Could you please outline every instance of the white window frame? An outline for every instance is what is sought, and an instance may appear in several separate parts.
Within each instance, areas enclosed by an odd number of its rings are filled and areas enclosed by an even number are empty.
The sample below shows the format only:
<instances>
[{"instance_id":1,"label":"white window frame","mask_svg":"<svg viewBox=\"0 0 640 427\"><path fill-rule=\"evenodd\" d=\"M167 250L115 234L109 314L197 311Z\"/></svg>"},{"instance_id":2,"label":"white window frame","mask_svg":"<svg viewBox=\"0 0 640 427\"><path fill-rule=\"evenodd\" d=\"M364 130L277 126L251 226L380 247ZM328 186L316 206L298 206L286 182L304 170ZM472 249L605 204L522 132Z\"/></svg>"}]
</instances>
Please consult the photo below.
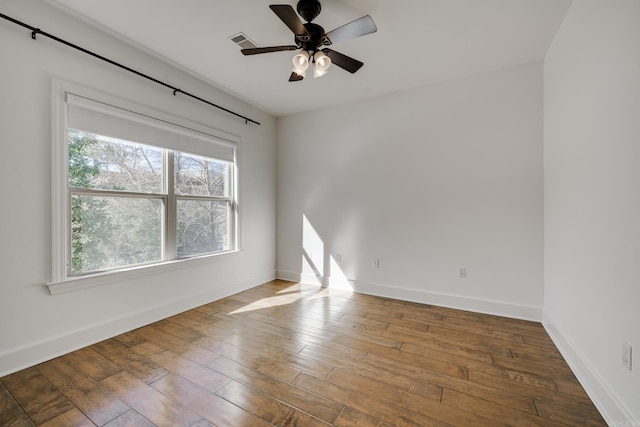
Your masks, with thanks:
<instances>
[{"instance_id":1,"label":"white window frame","mask_svg":"<svg viewBox=\"0 0 640 427\"><path fill-rule=\"evenodd\" d=\"M241 224L241 212L239 200L239 172L241 137L197 123L82 86L52 78L52 230L51 281L46 284L52 295L151 275L160 274L177 269L204 264L222 262L238 257L242 251ZM78 276L68 275L70 236L70 192L68 188L68 136L67 132L68 114L67 98L69 94L91 100L198 132L235 147L235 160L232 164L233 170L229 172L233 181L231 186L232 214L230 231L233 242L231 250L222 252L164 261L147 265L137 266ZM175 234L175 224L166 224L168 232ZM174 151L183 151L177 146Z\"/></svg>"}]
</instances>

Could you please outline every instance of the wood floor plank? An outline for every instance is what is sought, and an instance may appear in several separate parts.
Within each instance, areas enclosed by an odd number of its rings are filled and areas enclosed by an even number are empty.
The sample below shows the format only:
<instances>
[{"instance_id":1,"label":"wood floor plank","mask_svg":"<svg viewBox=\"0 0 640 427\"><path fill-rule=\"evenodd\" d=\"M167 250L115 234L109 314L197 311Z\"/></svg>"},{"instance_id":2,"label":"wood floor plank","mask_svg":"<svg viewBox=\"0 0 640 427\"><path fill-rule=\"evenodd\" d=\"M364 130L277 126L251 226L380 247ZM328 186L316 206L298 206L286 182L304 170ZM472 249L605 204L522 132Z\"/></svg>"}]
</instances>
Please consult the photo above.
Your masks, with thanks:
<instances>
[{"instance_id":1,"label":"wood floor plank","mask_svg":"<svg viewBox=\"0 0 640 427\"><path fill-rule=\"evenodd\" d=\"M332 425L317 418L311 416L266 394L260 392L245 385L232 381L216 393L219 396L243 409L260 417L269 423L280 426L295 426L324 427Z\"/></svg>"},{"instance_id":2,"label":"wood floor plank","mask_svg":"<svg viewBox=\"0 0 640 427\"><path fill-rule=\"evenodd\" d=\"M445 424L430 418L424 415L421 409L415 412L406 410L402 407L390 404L366 394L303 373L295 380L295 384L311 392L325 397L347 407L385 422L398 426L409 426L413 427L424 426L443 426Z\"/></svg>"},{"instance_id":3,"label":"wood floor plank","mask_svg":"<svg viewBox=\"0 0 640 427\"><path fill-rule=\"evenodd\" d=\"M97 352L94 347L88 347L76 351L63 356L66 362L74 366L89 376L94 380L98 382L103 379L122 371L122 368Z\"/></svg>"},{"instance_id":4,"label":"wood floor plank","mask_svg":"<svg viewBox=\"0 0 640 427\"><path fill-rule=\"evenodd\" d=\"M559 391L559 392L567 394L573 396L575 399L590 402L590 400L584 389L577 379L573 376L569 376L560 378L553 378L554 382Z\"/></svg>"},{"instance_id":5,"label":"wood floor plank","mask_svg":"<svg viewBox=\"0 0 640 427\"><path fill-rule=\"evenodd\" d=\"M81 411L76 408L70 410L51 419L44 423L39 425L41 427L95 427L96 425L87 418Z\"/></svg>"},{"instance_id":6,"label":"wood floor plank","mask_svg":"<svg viewBox=\"0 0 640 427\"><path fill-rule=\"evenodd\" d=\"M355 391L362 391L379 397L379 399L394 405L402 406L403 396L402 390L380 381L355 374L345 370L336 369L332 373L326 380L330 382Z\"/></svg>"},{"instance_id":7,"label":"wood floor plank","mask_svg":"<svg viewBox=\"0 0 640 427\"><path fill-rule=\"evenodd\" d=\"M395 358L397 357L398 352L389 350L399 350L400 353L405 355L405 359L410 359L414 356L418 358L428 358L434 367L440 362L440 368L455 366L462 371L466 371L473 362L479 362L492 363L492 355L487 353L471 350L466 351L459 345L447 345L435 340L422 340L425 348L415 351L407 351L407 347L412 348L406 342L402 342L405 336L394 335L395 339L402 343L399 348L382 345L377 347L378 341L368 339L368 335L362 334L369 343L365 342L364 343L355 336L343 337L339 335L333 342L367 351L371 355L380 355Z\"/></svg>"},{"instance_id":8,"label":"wood floor plank","mask_svg":"<svg viewBox=\"0 0 640 427\"><path fill-rule=\"evenodd\" d=\"M376 418L351 408L345 408L341 413L334 425L337 427L354 427L352 426L361 427L393 427L397 425L382 421Z\"/></svg>"},{"instance_id":9,"label":"wood floor plank","mask_svg":"<svg viewBox=\"0 0 640 427\"><path fill-rule=\"evenodd\" d=\"M215 339L222 340L228 336L233 334L236 331L231 329L222 327L223 325L218 323L221 319L200 312L195 309L167 319L168 321L184 327L189 328L200 333L201 334ZM215 314L220 313L216 309Z\"/></svg>"},{"instance_id":10,"label":"wood floor plank","mask_svg":"<svg viewBox=\"0 0 640 427\"><path fill-rule=\"evenodd\" d=\"M469 381L476 383L482 384L502 390L514 392L520 392L534 396L542 396L559 391L556 386L551 377L543 376L521 371L493 366L482 365L482 366L473 367L469 369Z\"/></svg>"},{"instance_id":11,"label":"wood floor plank","mask_svg":"<svg viewBox=\"0 0 640 427\"><path fill-rule=\"evenodd\" d=\"M312 337L308 337L303 334L293 331L287 327L279 326L245 318L242 324L235 327L233 333L224 337L220 341L226 340L232 335L240 335L244 337L256 338L259 342L268 339L271 345L278 346L286 350L297 351L305 346L309 342L317 342L318 340Z\"/></svg>"},{"instance_id":12,"label":"wood floor plank","mask_svg":"<svg viewBox=\"0 0 640 427\"><path fill-rule=\"evenodd\" d=\"M442 390L445 388L471 396L480 398L528 413L537 414L537 410L532 397L496 389L492 387L474 383L464 380L440 377L441 378L435 378L431 381L427 381L415 378L410 391L423 396L441 400L442 396ZM436 394L434 390L434 386L436 387L440 394Z\"/></svg>"},{"instance_id":13,"label":"wood floor plank","mask_svg":"<svg viewBox=\"0 0 640 427\"><path fill-rule=\"evenodd\" d=\"M351 346L346 346L332 341L330 342L308 345L307 347L315 348L343 357L356 361L362 361L367 357L368 353L365 351L355 348Z\"/></svg>"},{"instance_id":14,"label":"wood floor plank","mask_svg":"<svg viewBox=\"0 0 640 427\"><path fill-rule=\"evenodd\" d=\"M179 353L183 353L193 348L193 343L187 339L180 338L157 327L153 324L134 330L135 334L166 349ZM199 335L198 338L204 337L203 335Z\"/></svg>"},{"instance_id":15,"label":"wood floor plank","mask_svg":"<svg viewBox=\"0 0 640 427\"><path fill-rule=\"evenodd\" d=\"M346 313L334 322L350 326L355 325L361 325L361 326L373 329L387 329L390 325L389 321L385 321L378 319L372 319L368 317L364 316L358 316L353 314L347 311ZM409 326L415 326L413 325L406 325Z\"/></svg>"},{"instance_id":16,"label":"wood floor plank","mask_svg":"<svg viewBox=\"0 0 640 427\"><path fill-rule=\"evenodd\" d=\"M296 352L287 351L275 346L260 341L256 341L253 337L247 337L237 334L225 340L225 342L251 353L264 355L272 360L276 360L292 368L297 372L304 371L315 376L325 377L330 374L334 367L321 361L305 358L298 353L302 348Z\"/></svg>"},{"instance_id":17,"label":"wood floor plank","mask_svg":"<svg viewBox=\"0 0 640 427\"><path fill-rule=\"evenodd\" d=\"M62 393L63 393L70 402L97 425L102 425L115 418L127 412L130 408L114 395L103 388L94 380L71 365L63 358L59 358L36 366L37 370ZM65 419L74 416L71 412Z\"/></svg>"},{"instance_id":18,"label":"wood floor plank","mask_svg":"<svg viewBox=\"0 0 640 427\"><path fill-rule=\"evenodd\" d=\"M26 369L3 378L2 383L32 421L37 425L42 424L75 408L64 395L58 390L43 376L34 368Z\"/></svg>"},{"instance_id":19,"label":"wood floor plank","mask_svg":"<svg viewBox=\"0 0 640 427\"><path fill-rule=\"evenodd\" d=\"M313 346L306 346L299 354L303 357L323 363L331 364L334 368L339 368L367 378L379 380L392 385L398 388L407 390L411 388L412 380L410 376L399 374L395 372L390 372L385 369L378 369L372 366L329 352ZM325 378L325 376L317 375L307 372L315 377Z\"/></svg>"},{"instance_id":20,"label":"wood floor plank","mask_svg":"<svg viewBox=\"0 0 640 427\"><path fill-rule=\"evenodd\" d=\"M301 371L274 359L264 356L261 352L256 353L251 351L247 351L239 347L230 344L226 342L222 342L217 352L227 358L256 371L270 376L284 382L289 382L298 375Z\"/></svg>"},{"instance_id":21,"label":"wood floor plank","mask_svg":"<svg viewBox=\"0 0 640 427\"><path fill-rule=\"evenodd\" d=\"M126 413L120 416L106 424L102 427L156 427L153 423L145 418L134 410L131 410Z\"/></svg>"},{"instance_id":22,"label":"wood floor plank","mask_svg":"<svg viewBox=\"0 0 640 427\"><path fill-rule=\"evenodd\" d=\"M426 335L431 335L442 336L459 340L464 340L468 342L473 342L485 344L488 343L504 346L516 344L524 344L524 340L520 334L513 334L506 332L501 334L488 332L480 329L468 329L459 327L455 327L436 325L431 325Z\"/></svg>"},{"instance_id":23,"label":"wood floor plank","mask_svg":"<svg viewBox=\"0 0 640 427\"><path fill-rule=\"evenodd\" d=\"M505 427L509 425L501 420L491 419L484 414L470 407L462 405L454 409L447 405L441 401L437 401L421 395L413 393L406 393L403 398L403 407L412 411L420 411L430 417L450 425L459 426L470 426Z\"/></svg>"},{"instance_id":24,"label":"wood floor plank","mask_svg":"<svg viewBox=\"0 0 640 427\"><path fill-rule=\"evenodd\" d=\"M151 360L133 351L116 340L111 339L93 345L92 348L128 373L133 375L147 383L152 382L168 373L168 370L160 366Z\"/></svg>"},{"instance_id":25,"label":"wood floor plank","mask_svg":"<svg viewBox=\"0 0 640 427\"><path fill-rule=\"evenodd\" d=\"M255 319L268 324L281 327L290 330L296 334L296 340L305 339L304 343L320 342L329 341L335 337L334 333L321 329L324 324L324 321L303 321L299 317L287 314L277 313L277 316L270 316L260 313L253 312L247 316L251 319Z\"/></svg>"},{"instance_id":26,"label":"wood floor plank","mask_svg":"<svg viewBox=\"0 0 640 427\"><path fill-rule=\"evenodd\" d=\"M126 403L137 412L158 426L165 426L169 427L178 426L210 425L209 423L205 423L203 419L174 400L177 396L172 399L161 393L133 375L123 371L105 379L101 383L109 390Z\"/></svg>"},{"instance_id":27,"label":"wood floor plank","mask_svg":"<svg viewBox=\"0 0 640 427\"><path fill-rule=\"evenodd\" d=\"M194 341L200 338L205 335L189 327L183 326L171 321L167 320L161 320L163 321L155 322L153 326L160 330L176 337L185 341L190 342Z\"/></svg>"},{"instance_id":28,"label":"wood floor plank","mask_svg":"<svg viewBox=\"0 0 640 427\"><path fill-rule=\"evenodd\" d=\"M443 391L442 403L454 407L463 409L483 416L496 422L505 423L509 425L515 425L525 427L541 427L545 426L552 427L562 427L562 424L528 413L520 411L476 397L467 395L445 388Z\"/></svg>"},{"instance_id":29,"label":"wood floor plank","mask_svg":"<svg viewBox=\"0 0 640 427\"><path fill-rule=\"evenodd\" d=\"M461 358L487 363L493 363L493 357L491 353L484 351L468 348L463 344L455 344L447 343L436 340L412 339L408 340L404 339L404 335L399 337L404 341L400 349L402 351L423 356L427 354L431 354L437 352Z\"/></svg>"},{"instance_id":30,"label":"wood floor plank","mask_svg":"<svg viewBox=\"0 0 640 427\"><path fill-rule=\"evenodd\" d=\"M508 342L497 342L480 339L462 339L463 334L459 337L443 335L431 334L427 332L422 337L424 343L429 346L438 345L464 349L472 353L475 352L479 352L491 355L497 355L505 357L512 357L514 346L518 343ZM471 359L475 359L473 356Z\"/></svg>"},{"instance_id":31,"label":"wood floor plank","mask_svg":"<svg viewBox=\"0 0 640 427\"><path fill-rule=\"evenodd\" d=\"M367 353L376 353L379 351L383 352L387 349L399 350L402 346L402 342L389 340L390 339L372 337L372 336L354 333L351 331L341 331L338 327L336 330L337 335L331 342L363 351Z\"/></svg>"},{"instance_id":32,"label":"wood floor plank","mask_svg":"<svg viewBox=\"0 0 640 427\"><path fill-rule=\"evenodd\" d=\"M594 406L590 402L560 399L555 396L547 396L546 398L534 400L536 407L540 416L546 419L569 425L582 425L586 427L598 427L606 424L604 420Z\"/></svg>"},{"instance_id":33,"label":"wood floor plank","mask_svg":"<svg viewBox=\"0 0 640 427\"><path fill-rule=\"evenodd\" d=\"M540 361L525 360L521 359L498 356L493 356L493 365L504 368L517 370L525 372L529 372L543 376L548 376L556 378L561 378L573 375L567 364L551 364Z\"/></svg>"},{"instance_id":34,"label":"wood floor plank","mask_svg":"<svg viewBox=\"0 0 640 427\"><path fill-rule=\"evenodd\" d=\"M10 425L10 427L34 427L35 425L31 420L27 419L28 420L21 420L17 421L13 424Z\"/></svg>"},{"instance_id":35,"label":"wood floor plank","mask_svg":"<svg viewBox=\"0 0 640 427\"><path fill-rule=\"evenodd\" d=\"M398 322L393 322L388 325L387 331L394 333L398 333L411 336L411 335L422 334L429 331L428 330L431 325L427 323L402 320L402 323Z\"/></svg>"},{"instance_id":36,"label":"wood floor plank","mask_svg":"<svg viewBox=\"0 0 640 427\"><path fill-rule=\"evenodd\" d=\"M226 426L230 427L241 426L254 426L265 427L270 425L269 423L218 396L175 374L169 374L150 385L165 395L172 396L174 402L179 404L202 417L217 426Z\"/></svg>"},{"instance_id":37,"label":"wood floor plank","mask_svg":"<svg viewBox=\"0 0 640 427\"><path fill-rule=\"evenodd\" d=\"M336 419L342 409L342 405L339 405L330 400L315 394L307 392L303 389L287 383L281 382L269 376L245 367L229 359L222 357L209 366L221 372L238 382L251 387L272 397L281 399L285 396L288 403L297 408L326 422L331 423Z\"/></svg>"},{"instance_id":38,"label":"wood floor plank","mask_svg":"<svg viewBox=\"0 0 640 427\"><path fill-rule=\"evenodd\" d=\"M134 332L136 331L131 331L117 336L113 339L128 347L132 347L140 344L147 341L142 337Z\"/></svg>"},{"instance_id":39,"label":"wood floor plank","mask_svg":"<svg viewBox=\"0 0 640 427\"><path fill-rule=\"evenodd\" d=\"M30 421L27 415L13 397L6 389L3 384L0 383L0 426L12 426L19 423L27 425Z\"/></svg>"},{"instance_id":40,"label":"wood floor plank","mask_svg":"<svg viewBox=\"0 0 640 427\"><path fill-rule=\"evenodd\" d=\"M297 353L305 347L305 344L299 343L278 335L269 332L265 329L256 329L249 325L240 331L221 340L232 344L237 343L240 341L249 341L257 345L267 345L271 347L275 347L290 353Z\"/></svg>"},{"instance_id":41,"label":"wood floor plank","mask_svg":"<svg viewBox=\"0 0 640 427\"><path fill-rule=\"evenodd\" d=\"M393 361L398 364L407 365L417 367L421 370L425 370L434 372L456 378L464 379L468 379L468 370L466 366L467 362L463 363L448 362L427 356L414 354L392 349L379 349L374 353L368 353L367 360L373 359L379 356Z\"/></svg>"},{"instance_id":42,"label":"wood floor plank","mask_svg":"<svg viewBox=\"0 0 640 427\"><path fill-rule=\"evenodd\" d=\"M149 358L158 364L164 367L168 370L184 378L189 380L212 393L225 386L231 379L222 374L198 363L167 350L160 353L149 355Z\"/></svg>"},{"instance_id":43,"label":"wood floor plank","mask_svg":"<svg viewBox=\"0 0 640 427\"><path fill-rule=\"evenodd\" d=\"M537 426L594 427L606 424L540 323L353 293L340 290L277 280L176 315L0 379L0 425L15 427L41 425L97 425L109 427L198 426L397 426Z\"/></svg>"},{"instance_id":44,"label":"wood floor plank","mask_svg":"<svg viewBox=\"0 0 640 427\"><path fill-rule=\"evenodd\" d=\"M561 360L564 364L564 359L561 354L557 349L541 349L534 346L524 344L524 346L519 345L517 346L512 346L510 350L511 356L518 359L540 361L547 361L550 359L558 359L553 363L560 363Z\"/></svg>"}]
</instances>

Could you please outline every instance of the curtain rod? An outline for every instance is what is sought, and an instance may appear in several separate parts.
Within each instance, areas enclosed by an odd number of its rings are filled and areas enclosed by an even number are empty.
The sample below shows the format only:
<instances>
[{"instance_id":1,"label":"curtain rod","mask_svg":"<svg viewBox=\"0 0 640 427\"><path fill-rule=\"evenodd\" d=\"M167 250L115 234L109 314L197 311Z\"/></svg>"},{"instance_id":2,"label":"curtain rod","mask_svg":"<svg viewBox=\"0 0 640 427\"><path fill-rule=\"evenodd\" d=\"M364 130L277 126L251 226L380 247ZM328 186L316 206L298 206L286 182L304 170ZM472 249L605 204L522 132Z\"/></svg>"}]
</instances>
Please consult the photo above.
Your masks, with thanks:
<instances>
[{"instance_id":1,"label":"curtain rod","mask_svg":"<svg viewBox=\"0 0 640 427\"><path fill-rule=\"evenodd\" d=\"M193 94L189 93L157 79L126 66L67 41L45 32L37 28L0 13L0 17L30 30L32 39L36 40L36 36L40 34L53 40L75 49L125 70L163 86L172 90L175 97L177 93L180 93L214 107L236 116L245 120L245 123L252 123L260 125L260 123L252 119L213 103Z\"/></svg>"}]
</instances>

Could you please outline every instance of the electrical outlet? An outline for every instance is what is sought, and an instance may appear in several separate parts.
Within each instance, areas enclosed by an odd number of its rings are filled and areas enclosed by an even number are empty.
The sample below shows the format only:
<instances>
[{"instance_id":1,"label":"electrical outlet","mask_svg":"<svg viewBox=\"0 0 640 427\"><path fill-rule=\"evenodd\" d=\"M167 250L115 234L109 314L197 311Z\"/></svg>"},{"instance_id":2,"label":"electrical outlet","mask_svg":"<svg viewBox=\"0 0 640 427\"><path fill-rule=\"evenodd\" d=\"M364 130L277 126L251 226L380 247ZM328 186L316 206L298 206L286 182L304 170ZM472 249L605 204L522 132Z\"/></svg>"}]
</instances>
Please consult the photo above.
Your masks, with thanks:
<instances>
[{"instance_id":1,"label":"electrical outlet","mask_svg":"<svg viewBox=\"0 0 640 427\"><path fill-rule=\"evenodd\" d=\"M335 258L334 256L335 262L339 265L343 264L342 263L342 261L341 254L335 254Z\"/></svg>"},{"instance_id":2,"label":"electrical outlet","mask_svg":"<svg viewBox=\"0 0 640 427\"><path fill-rule=\"evenodd\" d=\"M458 266L457 269L457 277L462 278L466 278L467 273L466 268L466 266Z\"/></svg>"},{"instance_id":3,"label":"electrical outlet","mask_svg":"<svg viewBox=\"0 0 640 427\"><path fill-rule=\"evenodd\" d=\"M625 367L629 370L631 371L632 369L632 349L631 345L623 341L622 346L622 362Z\"/></svg>"},{"instance_id":4,"label":"electrical outlet","mask_svg":"<svg viewBox=\"0 0 640 427\"><path fill-rule=\"evenodd\" d=\"M374 268L380 268L380 261L379 259L375 259L374 258L373 263Z\"/></svg>"}]
</instances>

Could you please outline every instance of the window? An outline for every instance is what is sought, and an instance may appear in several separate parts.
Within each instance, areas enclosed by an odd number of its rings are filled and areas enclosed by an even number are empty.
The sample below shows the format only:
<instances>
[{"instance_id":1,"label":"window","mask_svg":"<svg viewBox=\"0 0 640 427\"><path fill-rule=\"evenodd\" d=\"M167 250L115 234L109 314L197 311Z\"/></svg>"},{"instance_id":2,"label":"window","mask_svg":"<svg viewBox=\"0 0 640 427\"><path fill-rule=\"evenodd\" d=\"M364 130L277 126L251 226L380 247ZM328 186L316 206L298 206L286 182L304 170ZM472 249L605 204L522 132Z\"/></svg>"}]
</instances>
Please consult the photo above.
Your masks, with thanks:
<instances>
[{"instance_id":1,"label":"window","mask_svg":"<svg viewBox=\"0 0 640 427\"><path fill-rule=\"evenodd\" d=\"M62 134L54 150L54 161L64 165L54 165L54 213L53 282L57 282L185 259L235 251L237 247L237 185L236 144L213 135L217 131L160 113L150 112L162 117L152 117L149 111L133 112L131 103L124 108L65 92L60 106L64 114L56 114L63 123L60 128Z\"/></svg>"}]
</instances>

